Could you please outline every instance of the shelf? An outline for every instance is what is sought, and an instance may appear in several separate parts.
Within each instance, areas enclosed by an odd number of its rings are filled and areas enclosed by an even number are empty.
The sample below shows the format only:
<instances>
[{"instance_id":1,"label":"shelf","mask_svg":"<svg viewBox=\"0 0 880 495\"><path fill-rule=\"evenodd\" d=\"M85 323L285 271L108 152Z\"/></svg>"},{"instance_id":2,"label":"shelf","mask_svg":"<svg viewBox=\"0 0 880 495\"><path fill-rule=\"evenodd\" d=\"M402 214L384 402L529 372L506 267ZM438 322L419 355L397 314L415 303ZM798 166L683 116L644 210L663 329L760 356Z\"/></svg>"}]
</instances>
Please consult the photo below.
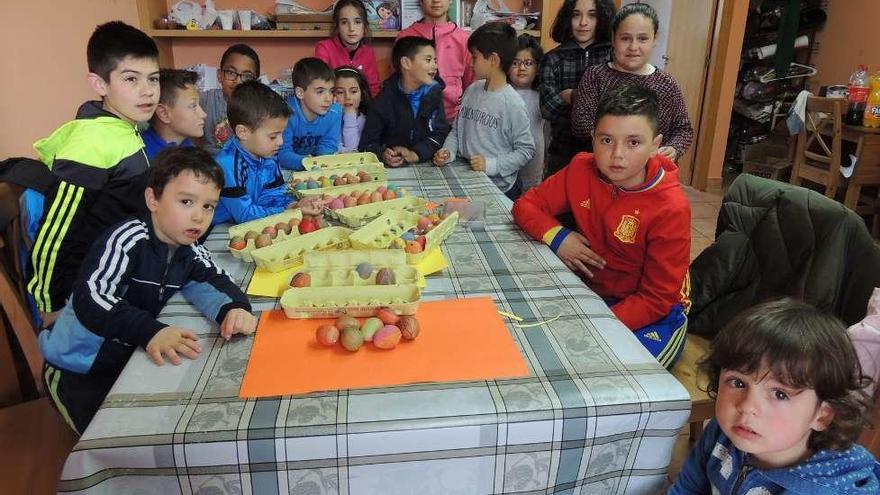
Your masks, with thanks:
<instances>
[{"instance_id":1,"label":"shelf","mask_svg":"<svg viewBox=\"0 0 880 495\"><path fill-rule=\"evenodd\" d=\"M248 31L234 30L168 30L152 29L147 33L153 38L187 38L196 39L219 38L325 38L329 36L329 30L315 30L311 31L301 30L252 30ZM400 31L377 31L372 33L372 39L394 39ZM527 34L540 38L540 30L521 30L517 34Z\"/></svg>"}]
</instances>

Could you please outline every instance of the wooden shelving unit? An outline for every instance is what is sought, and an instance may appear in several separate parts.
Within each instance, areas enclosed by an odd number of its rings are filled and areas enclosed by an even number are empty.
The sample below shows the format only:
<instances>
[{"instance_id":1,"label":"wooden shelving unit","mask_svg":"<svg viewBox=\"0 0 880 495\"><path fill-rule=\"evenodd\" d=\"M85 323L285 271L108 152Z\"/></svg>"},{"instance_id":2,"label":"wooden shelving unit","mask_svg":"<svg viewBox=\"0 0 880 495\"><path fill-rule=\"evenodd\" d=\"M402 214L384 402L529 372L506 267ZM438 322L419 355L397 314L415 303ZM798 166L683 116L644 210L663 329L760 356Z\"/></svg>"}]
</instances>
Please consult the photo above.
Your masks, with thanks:
<instances>
[{"instance_id":1,"label":"wooden shelving unit","mask_svg":"<svg viewBox=\"0 0 880 495\"><path fill-rule=\"evenodd\" d=\"M329 30L315 30L311 31L299 30L252 30L248 31L232 30L163 30L154 29L145 31L153 38L171 38L194 39L221 38L311 38L322 39L329 36ZM372 33L372 38L389 39L395 39L399 31L380 31ZM525 33L540 38L540 31L534 30L522 30L517 33Z\"/></svg>"}]
</instances>

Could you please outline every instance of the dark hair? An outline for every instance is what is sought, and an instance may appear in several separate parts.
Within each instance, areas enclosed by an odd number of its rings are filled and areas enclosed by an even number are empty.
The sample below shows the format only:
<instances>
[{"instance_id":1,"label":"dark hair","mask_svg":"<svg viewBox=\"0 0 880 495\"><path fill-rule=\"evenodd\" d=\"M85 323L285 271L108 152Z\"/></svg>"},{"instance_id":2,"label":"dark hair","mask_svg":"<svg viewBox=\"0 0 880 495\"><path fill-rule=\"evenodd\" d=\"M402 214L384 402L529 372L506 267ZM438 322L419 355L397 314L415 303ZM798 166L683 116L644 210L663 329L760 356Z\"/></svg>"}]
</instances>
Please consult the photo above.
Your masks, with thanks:
<instances>
[{"instance_id":1,"label":"dark hair","mask_svg":"<svg viewBox=\"0 0 880 495\"><path fill-rule=\"evenodd\" d=\"M158 61L158 49L154 41L147 35L138 29L119 21L113 21L97 26L89 39L87 46L87 62L89 72L96 74L106 81L110 82L110 73L115 70L119 63L127 57L138 59L152 59Z\"/></svg>"},{"instance_id":2,"label":"dark hair","mask_svg":"<svg viewBox=\"0 0 880 495\"><path fill-rule=\"evenodd\" d=\"M624 6L614 15L612 22L612 34L616 32L621 22L631 15L640 14L646 17L652 22L653 26L654 35L656 35L659 27L659 19L655 10L648 3L632 3Z\"/></svg>"},{"instance_id":3,"label":"dark hair","mask_svg":"<svg viewBox=\"0 0 880 495\"><path fill-rule=\"evenodd\" d=\"M392 15L399 16L398 7L396 3L389 2L385 1L378 5L375 10L376 10L377 16L380 9L384 8L392 12Z\"/></svg>"},{"instance_id":4,"label":"dark hair","mask_svg":"<svg viewBox=\"0 0 880 495\"><path fill-rule=\"evenodd\" d=\"M176 69L160 69L159 79L160 83L160 98L159 103L171 106L176 102L179 90L185 90L189 86L196 86L199 78L198 74L192 71Z\"/></svg>"},{"instance_id":5,"label":"dark hair","mask_svg":"<svg viewBox=\"0 0 880 495\"><path fill-rule=\"evenodd\" d=\"M495 22L489 22L480 26L468 37L467 44L468 50L472 52L478 52L484 57L488 58L492 53L496 53L500 60L500 69L505 73L508 71L517 51L516 31L507 23Z\"/></svg>"},{"instance_id":6,"label":"dark hair","mask_svg":"<svg viewBox=\"0 0 880 495\"><path fill-rule=\"evenodd\" d=\"M333 81L335 77L333 70L323 60L313 57L307 57L299 60L294 66L292 72L292 78L293 86L302 88L304 90L315 80Z\"/></svg>"},{"instance_id":7,"label":"dark hair","mask_svg":"<svg viewBox=\"0 0 880 495\"><path fill-rule=\"evenodd\" d=\"M407 36L398 39L394 44L392 50L392 63L395 71L400 72L401 68L400 60L404 57L412 59L417 55L419 51L425 47L430 47L435 48L435 42L425 38L414 36Z\"/></svg>"},{"instance_id":8,"label":"dark hair","mask_svg":"<svg viewBox=\"0 0 880 495\"><path fill-rule=\"evenodd\" d=\"M525 33L518 36L517 41L517 47L516 54L524 50L528 51L539 66L544 54L543 50L538 39L528 34ZM536 88L538 84L538 75L540 71L536 69L536 76L532 83L532 89Z\"/></svg>"},{"instance_id":9,"label":"dark hair","mask_svg":"<svg viewBox=\"0 0 880 495\"><path fill-rule=\"evenodd\" d=\"M290 108L281 96L270 88L259 81L253 80L242 83L234 89L227 106L227 115L230 126L234 130L237 125L243 125L253 130L259 128L265 120L272 118L289 118L292 112Z\"/></svg>"},{"instance_id":10,"label":"dark hair","mask_svg":"<svg viewBox=\"0 0 880 495\"><path fill-rule=\"evenodd\" d=\"M220 64L220 68L223 68L228 60L233 54L237 54L248 57L254 62L256 70L256 77L260 77L260 73L261 66L259 57L253 48L245 44L240 44L233 45L226 49L221 57Z\"/></svg>"},{"instance_id":11,"label":"dark hair","mask_svg":"<svg viewBox=\"0 0 880 495\"><path fill-rule=\"evenodd\" d=\"M361 92L361 102L358 108L358 112L361 114L366 115L372 103L372 96L370 90L369 84L364 75L358 69L351 67L344 66L336 69L335 72L336 82L341 78L353 78L356 80Z\"/></svg>"},{"instance_id":12,"label":"dark hair","mask_svg":"<svg viewBox=\"0 0 880 495\"><path fill-rule=\"evenodd\" d=\"M552 26L551 33L551 38L558 43L562 44L573 39L573 33L572 24L573 14L577 0L565 0L560 8ZM608 42L611 38L611 21L615 14L615 6L612 0L595 0L596 13L597 19L595 30L594 43L599 42Z\"/></svg>"},{"instance_id":13,"label":"dark hair","mask_svg":"<svg viewBox=\"0 0 880 495\"><path fill-rule=\"evenodd\" d=\"M364 40L369 39L371 35L371 32L365 5L361 0L338 0L334 7L332 15L331 37L336 37L339 33L338 27L339 21L339 17L341 13L341 9L347 6L355 7L361 17L362 23L364 27Z\"/></svg>"},{"instance_id":14,"label":"dark hair","mask_svg":"<svg viewBox=\"0 0 880 495\"><path fill-rule=\"evenodd\" d=\"M222 191L224 184L224 177L223 172L210 153L200 148L192 146L171 146L163 150L152 159L147 180L147 187L152 189L156 198L160 198L166 185L175 177L188 170L192 172L197 178L212 182Z\"/></svg>"},{"instance_id":15,"label":"dark hair","mask_svg":"<svg viewBox=\"0 0 880 495\"><path fill-rule=\"evenodd\" d=\"M656 93L649 89L633 85L624 84L607 90L602 96L597 108L595 120L596 126L602 117L606 115L625 116L637 115L647 118L656 137L659 127L659 116L660 110L659 103Z\"/></svg>"},{"instance_id":16,"label":"dark hair","mask_svg":"<svg viewBox=\"0 0 880 495\"><path fill-rule=\"evenodd\" d=\"M699 362L700 370L708 376L707 392L713 399L717 397L721 372L727 369L750 375L768 369L775 379L788 386L799 389L814 389L819 401L827 403L834 411L834 418L825 431L812 431L808 440L808 447L814 451L826 449L844 450L851 446L868 420L867 415L871 405L863 386L871 380L863 377L857 355L842 323L835 317L824 313L805 303L786 298L757 305L740 313L724 327L712 342L709 355Z\"/></svg>"}]
</instances>

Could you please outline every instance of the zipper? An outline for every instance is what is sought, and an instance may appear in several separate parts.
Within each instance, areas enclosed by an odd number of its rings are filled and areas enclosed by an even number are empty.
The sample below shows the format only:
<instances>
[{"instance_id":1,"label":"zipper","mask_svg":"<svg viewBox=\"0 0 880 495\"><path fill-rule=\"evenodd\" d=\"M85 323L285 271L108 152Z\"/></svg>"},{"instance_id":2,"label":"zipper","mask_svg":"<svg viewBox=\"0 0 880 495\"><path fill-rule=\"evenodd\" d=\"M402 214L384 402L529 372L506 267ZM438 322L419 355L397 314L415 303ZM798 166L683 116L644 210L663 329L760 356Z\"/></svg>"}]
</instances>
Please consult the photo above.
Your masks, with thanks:
<instances>
[{"instance_id":1,"label":"zipper","mask_svg":"<svg viewBox=\"0 0 880 495\"><path fill-rule=\"evenodd\" d=\"M735 483L731 491L730 490L730 495L735 495L744 480L752 469L752 467L745 463L741 467Z\"/></svg>"},{"instance_id":2,"label":"zipper","mask_svg":"<svg viewBox=\"0 0 880 495\"><path fill-rule=\"evenodd\" d=\"M166 261L165 266L163 270L163 274L160 282L159 293L159 301L161 305L164 294L166 278L171 264L171 260L169 260L166 253ZM172 256L176 255L175 252Z\"/></svg>"}]
</instances>

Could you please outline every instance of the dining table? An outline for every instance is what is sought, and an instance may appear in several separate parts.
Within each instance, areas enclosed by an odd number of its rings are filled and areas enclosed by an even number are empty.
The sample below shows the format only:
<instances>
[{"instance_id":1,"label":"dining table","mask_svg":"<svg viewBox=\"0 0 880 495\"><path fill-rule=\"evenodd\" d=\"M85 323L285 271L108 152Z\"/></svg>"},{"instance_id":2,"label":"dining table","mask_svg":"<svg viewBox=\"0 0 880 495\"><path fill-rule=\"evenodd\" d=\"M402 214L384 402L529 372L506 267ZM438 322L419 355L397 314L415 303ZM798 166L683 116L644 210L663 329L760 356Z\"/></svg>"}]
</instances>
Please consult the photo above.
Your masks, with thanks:
<instances>
[{"instance_id":1,"label":"dining table","mask_svg":"<svg viewBox=\"0 0 880 495\"><path fill-rule=\"evenodd\" d=\"M388 180L411 194L439 203L448 198L468 198L483 214L460 223L440 247L449 265L441 272L427 276L422 301L490 297L499 311L518 316L525 325L504 316L505 325L528 367L528 376L479 381L418 383L378 388L330 390L299 395L240 398L241 385L257 334L221 339L217 326L177 293L165 307L159 321L194 330L202 347L198 357L178 365L154 365L142 349L137 349L66 461L59 487L60 493L129 493L162 495L271 494L654 494L664 489L673 448L692 407L686 389L649 354L596 293L545 245L532 239L517 226L511 214L512 203L483 172L472 171L467 164L457 162L441 167L424 164L388 169ZM205 241L214 261L245 291L255 271L255 265L233 258L228 249L228 226L218 224ZM254 313L280 310L278 297L250 297ZM468 322L455 322L466 332Z\"/></svg>"}]
</instances>

